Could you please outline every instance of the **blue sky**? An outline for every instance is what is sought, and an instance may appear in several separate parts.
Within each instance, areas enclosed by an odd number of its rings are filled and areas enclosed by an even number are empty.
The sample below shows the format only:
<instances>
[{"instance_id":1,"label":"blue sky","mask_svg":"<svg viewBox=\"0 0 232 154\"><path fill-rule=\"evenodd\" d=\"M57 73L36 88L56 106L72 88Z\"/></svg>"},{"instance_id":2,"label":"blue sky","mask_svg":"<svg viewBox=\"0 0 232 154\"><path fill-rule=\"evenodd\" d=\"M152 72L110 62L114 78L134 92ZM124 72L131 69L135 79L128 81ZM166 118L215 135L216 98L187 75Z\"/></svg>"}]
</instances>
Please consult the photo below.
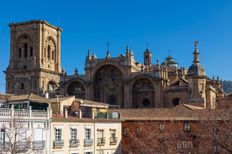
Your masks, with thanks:
<instances>
[{"instance_id":1,"label":"blue sky","mask_svg":"<svg viewBox=\"0 0 232 154\"><path fill-rule=\"evenodd\" d=\"M41 19L46 20L50 23L59 26L63 29L61 43L62 51L62 56L61 60L62 66L70 74L72 74L76 66L80 73L84 73L84 63L88 48L99 57L105 57L107 48L106 45L107 39L111 43L110 48L111 56L117 56L121 53L124 53L127 45L132 48L135 55L136 60L142 62L143 58L143 53L146 48L146 42L149 41L149 48L153 54L153 63L157 58L162 62L168 55L168 50L171 49L171 54L180 66L188 67L192 64L193 40L199 40L200 59L206 70L208 76L218 75L223 79L227 80L232 79L232 72L230 68L232 65L232 0L133 0L44 0L35 1L29 0L14 0L6 1L0 1L0 92L5 92L5 76L3 72L7 67L9 60L10 35L9 30L8 23L24 21L35 19Z\"/></svg>"}]
</instances>

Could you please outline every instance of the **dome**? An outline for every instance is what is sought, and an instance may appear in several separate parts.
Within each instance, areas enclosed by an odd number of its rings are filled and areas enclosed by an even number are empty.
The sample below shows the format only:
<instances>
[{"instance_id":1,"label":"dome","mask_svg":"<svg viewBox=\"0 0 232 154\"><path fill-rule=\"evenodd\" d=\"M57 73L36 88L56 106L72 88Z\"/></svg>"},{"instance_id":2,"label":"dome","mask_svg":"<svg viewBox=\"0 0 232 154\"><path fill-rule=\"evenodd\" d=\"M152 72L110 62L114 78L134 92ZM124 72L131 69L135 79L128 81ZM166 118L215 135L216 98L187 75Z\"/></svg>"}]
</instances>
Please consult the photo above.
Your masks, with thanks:
<instances>
[{"instance_id":1,"label":"dome","mask_svg":"<svg viewBox=\"0 0 232 154\"><path fill-rule=\"evenodd\" d=\"M199 63L193 63L189 68L187 73L189 77L190 76L206 76L204 67Z\"/></svg>"},{"instance_id":2,"label":"dome","mask_svg":"<svg viewBox=\"0 0 232 154\"><path fill-rule=\"evenodd\" d=\"M163 64L166 63L168 66L173 67L178 67L178 65L176 61L170 56L168 56Z\"/></svg>"}]
</instances>

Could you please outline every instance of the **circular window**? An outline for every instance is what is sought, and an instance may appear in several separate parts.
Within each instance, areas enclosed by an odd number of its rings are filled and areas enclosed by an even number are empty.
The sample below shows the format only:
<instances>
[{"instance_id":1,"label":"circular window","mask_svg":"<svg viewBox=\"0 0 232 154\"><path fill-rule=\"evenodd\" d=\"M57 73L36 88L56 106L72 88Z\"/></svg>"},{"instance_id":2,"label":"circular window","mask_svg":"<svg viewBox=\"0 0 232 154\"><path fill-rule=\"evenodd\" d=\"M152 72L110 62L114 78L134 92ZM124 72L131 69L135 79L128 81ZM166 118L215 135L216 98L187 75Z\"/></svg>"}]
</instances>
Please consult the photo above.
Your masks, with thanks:
<instances>
[{"instance_id":1,"label":"circular window","mask_svg":"<svg viewBox=\"0 0 232 154\"><path fill-rule=\"evenodd\" d=\"M144 98L142 103L144 107L145 105L146 107L150 105L150 100L148 98Z\"/></svg>"}]
</instances>

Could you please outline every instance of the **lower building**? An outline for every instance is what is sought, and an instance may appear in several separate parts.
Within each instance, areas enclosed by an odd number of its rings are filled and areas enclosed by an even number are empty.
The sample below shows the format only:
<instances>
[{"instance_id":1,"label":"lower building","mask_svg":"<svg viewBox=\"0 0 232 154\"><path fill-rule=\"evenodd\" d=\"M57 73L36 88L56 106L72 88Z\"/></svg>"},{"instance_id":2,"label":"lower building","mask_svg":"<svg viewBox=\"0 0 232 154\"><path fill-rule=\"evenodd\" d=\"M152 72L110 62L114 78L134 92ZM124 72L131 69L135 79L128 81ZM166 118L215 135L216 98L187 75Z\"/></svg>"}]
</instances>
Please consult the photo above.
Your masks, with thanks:
<instances>
[{"instance_id":1,"label":"lower building","mask_svg":"<svg viewBox=\"0 0 232 154\"><path fill-rule=\"evenodd\" d=\"M14 153L37 154L50 154L50 110L32 110L30 106L28 110L15 107L12 104L11 108L0 108L0 149L1 153L7 154Z\"/></svg>"},{"instance_id":2,"label":"lower building","mask_svg":"<svg viewBox=\"0 0 232 154\"><path fill-rule=\"evenodd\" d=\"M121 121L117 119L91 119L71 117L53 117L51 125L51 153L54 154L121 154L120 148L121 134Z\"/></svg>"},{"instance_id":3,"label":"lower building","mask_svg":"<svg viewBox=\"0 0 232 154\"><path fill-rule=\"evenodd\" d=\"M170 109L126 109L118 109L117 112L119 112L122 120L122 137L121 144L122 154L151 154L149 153L158 154L162 153L169 154L193 154L197 153L202 154L227 154L231 153L231 139L232 114L232 110L206 110L202 108L184 104L182 104Z\"/></svg>"}]
</instances>

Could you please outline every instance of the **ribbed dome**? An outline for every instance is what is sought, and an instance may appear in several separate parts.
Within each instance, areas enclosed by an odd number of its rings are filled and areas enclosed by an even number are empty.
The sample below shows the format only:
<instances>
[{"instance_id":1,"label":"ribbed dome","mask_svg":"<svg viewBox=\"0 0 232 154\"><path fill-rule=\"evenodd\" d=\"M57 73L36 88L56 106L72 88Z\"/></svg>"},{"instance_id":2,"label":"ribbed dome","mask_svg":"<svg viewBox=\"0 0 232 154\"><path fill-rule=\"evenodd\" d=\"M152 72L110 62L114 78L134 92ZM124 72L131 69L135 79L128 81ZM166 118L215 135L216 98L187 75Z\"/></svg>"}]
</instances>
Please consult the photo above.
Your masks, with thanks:
<instances>
[{"instance_id":1,"label":"ribbed dome","mask_svg":"<svg viewBox=\"0 0 232 154\"><path fill-rule=\"evenodd\" d=\"M178 65L176 61L170 56L168 56L165 61L168 66L174 67L178 67Z\"/></svg>"},{"instance_id":2,"label":"ribbed dome","mask_svg":"<svg viewBox=\"0 0 232 154\"><path fill-rule=\"evenodd\" d=\"M203 66L199 63L193 63L189 68L187 73L189 77L190 76L206 76L205 70Z\"/></svg>"}]
</instances>

